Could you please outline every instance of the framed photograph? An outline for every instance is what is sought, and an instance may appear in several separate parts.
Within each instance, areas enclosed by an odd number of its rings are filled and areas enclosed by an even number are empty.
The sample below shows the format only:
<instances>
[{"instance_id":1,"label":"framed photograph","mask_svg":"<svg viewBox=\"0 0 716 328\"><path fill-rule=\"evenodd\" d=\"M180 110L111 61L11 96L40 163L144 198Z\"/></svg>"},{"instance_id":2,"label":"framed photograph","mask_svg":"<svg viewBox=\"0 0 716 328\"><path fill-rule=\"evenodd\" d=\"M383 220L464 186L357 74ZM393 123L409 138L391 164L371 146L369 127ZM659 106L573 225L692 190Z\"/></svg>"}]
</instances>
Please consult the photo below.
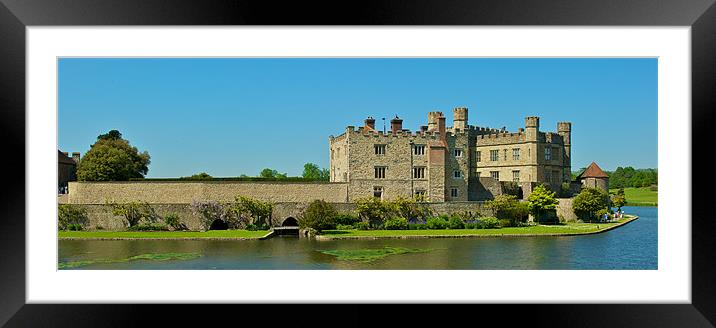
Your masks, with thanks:
<instances>
[{"instance_id":1,"label":"framed photograph","mask_svg":"<svg viewBox=\"0 0 716 328\"><path fill-rule=\"evenodd\" d=\"M713 105L716 10L711 1L652 3L626 1L514 4L510 3L426 2L416 6L362 3L349 13L330 6L287 5L278 16L274 8L249 2L218 2L213 4L146 2L73 1L70 6L48 1L4 1L0 7L3 123L9 155L7 217L2 242L4 264L0 320L10 326L36 325L51 320L54 325L75 325L80 313L88 326L102 325L108 316L128 325L139 321L128 312L152 314L150 306L97 305L86 315L88 304L133 303L497 303L519 307L531 320L554 323L554 306L565 323L575 320L594 326L654 325L711 326L716 322L712 259L714 222L702 199L709 181L694 184L691 175L701 171L710 115Z\"/></svg>"}]
</instances>

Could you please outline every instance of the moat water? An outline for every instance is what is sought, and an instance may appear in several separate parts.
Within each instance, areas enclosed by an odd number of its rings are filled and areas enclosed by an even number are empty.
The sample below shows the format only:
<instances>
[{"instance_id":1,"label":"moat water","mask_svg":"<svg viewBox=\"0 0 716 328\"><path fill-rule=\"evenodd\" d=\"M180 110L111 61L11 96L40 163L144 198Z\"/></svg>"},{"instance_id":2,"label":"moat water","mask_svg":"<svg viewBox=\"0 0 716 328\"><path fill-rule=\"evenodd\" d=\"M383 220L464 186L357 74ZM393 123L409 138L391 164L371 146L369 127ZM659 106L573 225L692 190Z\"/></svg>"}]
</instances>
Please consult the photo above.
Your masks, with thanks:
<instances>
[{"instance_id":1,"label":"moat water","mask_svg":"<svg viewBox=\"0 0 716 328\"><path fill-rule=\"evenodd\" d=\"M506 269L612 269L643 270L658 269L657 248L658 211L656 207L624 207L625 213L639 215L639 219L608 232L593 235L554 237L532 237L409 239L317 241L301 239L294 237L280 237L267 240L242 241L192 240L140 240L114 241L92 240L63 240L59 242L59 262L70 263L84 263L74 269L122 269L126 270L149 269L153 270L200 269L245 269L256 270L279 269ZM339 259L321 251L372 249L380 249L386 247L398 247L429 250L425 252L391 255L369 262L359 262ZM120 261L139 255L157 253L191 253L199 257L173 260L142 260Z\"/></svg>"}]
</instances>

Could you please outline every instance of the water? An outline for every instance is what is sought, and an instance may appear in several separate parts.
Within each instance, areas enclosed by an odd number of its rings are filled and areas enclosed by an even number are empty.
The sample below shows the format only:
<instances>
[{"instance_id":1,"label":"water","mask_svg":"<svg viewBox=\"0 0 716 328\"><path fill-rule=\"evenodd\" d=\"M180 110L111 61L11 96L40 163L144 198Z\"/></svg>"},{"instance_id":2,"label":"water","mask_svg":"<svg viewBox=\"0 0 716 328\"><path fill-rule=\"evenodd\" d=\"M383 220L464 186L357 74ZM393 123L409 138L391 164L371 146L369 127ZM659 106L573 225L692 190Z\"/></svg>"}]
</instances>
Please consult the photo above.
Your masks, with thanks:
<instances>
[{"instance_id":1,"label":"water","mask_svg":"<svg viewBox=\"0 0 716 328\"><path fill-rule=\"evenodd\" d=\"M658 269L657 250L657 207L623 207L626 213L639 215L639 219L616 229L601 234L565 237L512 237L496 238L408 239L317 241L286 237L280 237L263 241L171 240L100 241L64 240L59 242L59 262L101 260L76 269L255 269L259 270L274 269L544 269ZM359 262L339 260L334 256L321 253L320 250L382 248L386 246L427 249L433 249L429 252L392 255L370 262ZM146 253L198 253L203 256L195 259L162 261L140 260L123 262L101 263L107 259L123 259Z\"/></svg>"}]
</instances>

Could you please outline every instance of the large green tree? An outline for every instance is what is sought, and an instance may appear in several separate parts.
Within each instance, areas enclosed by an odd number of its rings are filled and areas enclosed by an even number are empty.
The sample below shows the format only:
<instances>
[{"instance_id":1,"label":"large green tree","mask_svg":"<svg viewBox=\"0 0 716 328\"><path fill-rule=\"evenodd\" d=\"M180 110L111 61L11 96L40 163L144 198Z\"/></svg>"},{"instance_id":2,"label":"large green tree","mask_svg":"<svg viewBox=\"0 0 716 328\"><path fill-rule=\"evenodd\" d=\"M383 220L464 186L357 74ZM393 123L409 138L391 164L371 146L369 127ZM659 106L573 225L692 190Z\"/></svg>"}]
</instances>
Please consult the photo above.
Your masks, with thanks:
<instances>
[{"instance_id":1,"label":"large green tree","mask_svg":"<svg viewBox=\"0 0 716 328\"><path fill-rule=\"evenodd\" d=\"M268 168L265 168L260 172L259 177L266 178L274 178L279 179L286 178L288 174L284 173L280 173L276 170Z\"/></svg>"},{"instance_id":2,"label":"large green tree","mask_svg":"<svg viewBox=\"0 0 716 328\"><path fill-rule=\"evenodd\" d=\"M585 188L574 198L573 205L573 210L575 214L583 220L590 220L599 219L595 216L599 210L606 210L609 205L609 195L600 189L590 188Z\"/></svg>"},{"instance_id":3,"label":"large green tree","mask_svg":"<svg viewBox=\"0 0 716 328\"><path fill-rule=\"evenodd\" d=\"M327 181L330 179L329 170L324 168L322 169L317 165L313 163L305 163L304 168L303 175L302 173L303 178L319 180Z\"/></svg>"},{"instance_id":4,"label":"large green tree","mask_svg":"<svg viewBox=\"0 0 716 328\"><path fill-rule=\"evenodd\" d=\"M538 184L530 194L528 198L528 207L531 214L532 214L539 220L540 216L546 211L555 209L558 202L555 197L555 193L551 191L541 184Z\"/></svg>"},{"instance_id":5,"label":"large green tree","mask_svg":"<svg viewBox=\"0 0 716 328\"><path fill-rule=\"evenodd\" d=\"M150 156L147 151L140 153L137 148L130 145L129 141L123 139L121 134L118 130L113 130L108 133L98 136L96 141L82 158L79 163L77 169L77 177L79 181L126 181L132 178L141 178L147 174L150 161Z\"/></svg>"},{"instance_id":6,"label":"large green tree","mask_svg":"<svg viewBox=\"0 0 716 328\"><path fill-rule=\"evenodd\" d=\"M623 188L619 188L617 192L612 198L612 204L618 208L621 212L621 208L626 205L627 201L625 196L625 192Z\"/></svg>"}]
</instances>

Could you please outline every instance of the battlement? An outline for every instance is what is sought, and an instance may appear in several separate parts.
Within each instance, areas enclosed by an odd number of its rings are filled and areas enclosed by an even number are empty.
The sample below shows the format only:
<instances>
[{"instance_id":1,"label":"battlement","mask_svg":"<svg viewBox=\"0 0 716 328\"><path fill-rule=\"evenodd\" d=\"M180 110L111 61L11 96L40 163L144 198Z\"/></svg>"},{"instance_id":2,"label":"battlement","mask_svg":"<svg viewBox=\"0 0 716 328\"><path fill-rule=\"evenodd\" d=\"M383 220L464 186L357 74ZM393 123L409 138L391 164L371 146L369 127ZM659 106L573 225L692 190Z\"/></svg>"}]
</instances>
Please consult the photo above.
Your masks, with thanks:
<instances>
[{"instance_id":1,"label":"battlement","mask_svg":"<svg viewBox=\"0 0 716 328\"><path fill-rule=\"evenodd\" d=\"M478 146L483 145L490 144L488 145L501 144L516 143L525 141L525 133L523 132L510 133L506 132L499 132L497 133L493 133L481 135L477 135Z\"/></svg>"},{"instance_id":2,"label":"battlement","mask_svg":"<svg viewBox=\"0 0 716 328\"><path fill-rule=\"evenodd\" d=\"M525 117L525 127L528 128L539 128L539 117L535 116Z\"/></svg>"},{"instance_id":3,"label":"battlement","mask_svg":"<svg viewBox=\"0 0 716 328\"><path fill-rule=\"evenodd\" d=\"M571 130L571 122L558 122L557 125L557 131L560 132L570 132Z\"/></svg>"}]
</instances>

